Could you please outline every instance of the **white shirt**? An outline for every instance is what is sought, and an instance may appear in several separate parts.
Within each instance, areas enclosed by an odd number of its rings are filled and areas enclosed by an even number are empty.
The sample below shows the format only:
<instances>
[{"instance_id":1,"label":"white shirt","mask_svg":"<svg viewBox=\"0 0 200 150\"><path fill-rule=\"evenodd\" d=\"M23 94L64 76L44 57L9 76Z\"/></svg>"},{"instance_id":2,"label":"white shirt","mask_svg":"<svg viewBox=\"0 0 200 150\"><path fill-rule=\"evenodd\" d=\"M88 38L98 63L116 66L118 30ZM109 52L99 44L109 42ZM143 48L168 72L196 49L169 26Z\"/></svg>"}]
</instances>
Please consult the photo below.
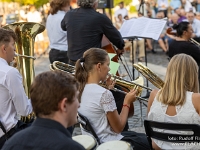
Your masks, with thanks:
<instances>
[{"instance_id":1,"label":"white shirt","mask_svg":"<svg viewBox=\"0 0 200 150\"><path fill-rule=\"evenodd\" d=\"M29 22L33 22L40 23L42 22L41 13L37 11L33 11L35 12L28 12L26 16L27 18L28 23Z\"/></svg>"},{"instance_id":2,"label":"white shirt","mask_svg":"<svg viewBox=\"0 0 200 150\"><path fill-rule=\"evenodd\" d=\"M169 3L168 5L168 0L158 0L157 2L158 6L158 10L164 10L168 9ZM161 7L164 6L165 6L165 8Z\"/></svg>"},{"instance_id":3,"label":"white shirt","mask_svg":"<svg viewBox=\"0 0 200 150\"><path fill-rule=\"evenodd\" d=\"M96 84L86 84L86 85L82 94L81 99L80 107L78 110L82 115L86 116L94 129L95 132L99 138L101 143L108 142L106 141L119 140L123 138L123 136L122 135L114 132L109 124L106 114L110 111L111 112L117 109L115 101L113 96L111 92L108 90ZM82 131L83 134L87 134L86 133Z\"/></svg>"},{"instance_id":4,"label":"white shirt","mask_svg":"<svg viewBox=\"0 0 200 150\"><path fill-rule=\"evenodd\" d=\"M67 32L62 30L61 26L61 22L64 17L66 13L65 11L58 11L56 14L52 15L50 14L47 19L46 27L48 35L50 42L50 48L53 49L53 48L59 50L66 51L68 50L67 37Z\"/></svg>"},{"instance_id":5,"label":"white shirt","mask_svg":"<svg viewBox=\"0 0 200 150\"><path fill-rule=\"evenodd\" d=\"M118 15L121 14L123 19L127 14L128 16L128 10L125 8L120 9L119 7L118 11L117 9L114 15L117 19L118 17Z\"/></svg>"},{"instance_id":6,"label":"white shirt","mask_svg":"<svg viewBox=\"0 0 200 150\"><path fill-rule=\"evenodd\" d=\"M0 58L0 120L4 127L5 127L6 131L8 131L16 125L18 121L17 117L17 113L18 114L22 116L26 116L29 115L32 111L32 106L30 101L26 95L23 86L22 81L22 77L17 69L8 65L8 64L5 59ZM4 134L0 128L0 137Z\"/></svg>"}]
</instances>

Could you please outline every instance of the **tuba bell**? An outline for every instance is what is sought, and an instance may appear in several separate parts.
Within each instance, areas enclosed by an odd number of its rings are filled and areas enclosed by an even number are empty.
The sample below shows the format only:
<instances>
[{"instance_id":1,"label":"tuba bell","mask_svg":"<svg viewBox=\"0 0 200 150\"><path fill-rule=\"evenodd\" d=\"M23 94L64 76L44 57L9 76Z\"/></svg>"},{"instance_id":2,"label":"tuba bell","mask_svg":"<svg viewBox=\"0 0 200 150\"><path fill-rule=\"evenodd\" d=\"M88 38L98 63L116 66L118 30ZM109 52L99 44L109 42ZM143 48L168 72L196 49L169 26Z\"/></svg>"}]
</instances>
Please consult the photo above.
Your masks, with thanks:
<instances>
[{"instance_id":1,"label":"tuba bell","mask_svg":"<svg viewBox=\"0 0 200 150\"><path fill-rule=\"evenodd\" d=\"M137 63L139 64L133 64L134 68L137 70L148 80L155 86L160 89L161 88L163 87L164 83L164 81L160 78L153 72L148 68L141 63Z\"/></svg>"},{"instance_id":2,"label":"tuba bell","mask_svg":"<svg viewBox=\"0 0 200 150\"><path fill-rule=\"evenodd\" d=\"M4 26L3 28L13 30L15 33L17 37L16 46L16 58L15 60L17 65L16 66L16 67L19 71L21 74L23 78L23 84L25 91L25 92L30 99L30 92L29 94L30 89L30 85L31 85L33 80L35 76L34 65L34 44L36 35L44 31L45 29L46 28L42 25L38 23L30 22L18 22L20 23L15 23ZM33 114L26 117L21 117L21 120L25 122L28 122L36 116L32 113Z\"/></svg>"}]
</instances>

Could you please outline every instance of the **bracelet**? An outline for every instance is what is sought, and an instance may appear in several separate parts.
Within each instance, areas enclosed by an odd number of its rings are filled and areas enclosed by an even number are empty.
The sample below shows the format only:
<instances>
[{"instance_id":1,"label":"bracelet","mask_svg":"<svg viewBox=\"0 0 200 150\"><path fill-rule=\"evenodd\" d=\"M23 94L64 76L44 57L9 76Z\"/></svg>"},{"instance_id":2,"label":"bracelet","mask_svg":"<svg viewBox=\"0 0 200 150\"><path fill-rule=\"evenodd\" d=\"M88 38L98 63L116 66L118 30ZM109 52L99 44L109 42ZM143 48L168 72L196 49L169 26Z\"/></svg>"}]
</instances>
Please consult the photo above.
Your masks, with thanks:
<instances>
[{"instance_id":1,"label":"bracelet","mask_svg":"<svg viewBox=\"0 0 200 150\"><path fill-rule=\"evenodd\" d=\"M123 107L128 107L126 108L130 109L130 106L129 106L125 104L124 103Z\"/></svg>"}]
</instances>

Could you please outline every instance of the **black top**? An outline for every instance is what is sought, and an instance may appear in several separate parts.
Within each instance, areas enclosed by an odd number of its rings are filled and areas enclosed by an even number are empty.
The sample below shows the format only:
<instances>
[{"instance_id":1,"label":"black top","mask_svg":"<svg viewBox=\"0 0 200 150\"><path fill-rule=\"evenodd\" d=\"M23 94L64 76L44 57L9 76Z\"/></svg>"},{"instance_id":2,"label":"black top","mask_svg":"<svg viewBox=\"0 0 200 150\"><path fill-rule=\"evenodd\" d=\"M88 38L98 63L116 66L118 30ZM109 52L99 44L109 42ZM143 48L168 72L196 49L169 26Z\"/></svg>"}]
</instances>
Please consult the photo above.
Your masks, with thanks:
<instances>
[{"instance_id":1,"label":"black top","mask_svg":"<svg viewBox=\"0 0 200 150\"><path fill-rule=\"evenodd\" d=\"M118 49L123 49L124 45L124 42L119 31L115 28L110 20L106 15L98 13L92 8L78 8L76 9L70 10L65 16L61 23L61 26L63 30L67 31L68 49L68 55L69 59L75 61L83 56L83 54L87 49L95 47L100 48L101 48L101 44L103 33Z\"/></svg>"},{"instance_id":2,"label":"black top","mask_svg":"<svg viewBox=\"0 0 200 150\"><path fill-rule=\"evenodd\" d=\"M72 140L70 133L58 122L53 120L41 118L37 118L30 127L27 128L17 133L6 142L2 150L34 150L62 150L84 150L84 149L81 145L76 142Z\"/></svg>"},{"instance_id":3,"label":"black top","mask_svg":"<svg viewBox=\"0 0 200 150\"><path fill-rule=\"evenodd\" d=\"M169 56L171 59L174 55L182 53L189 55L194 58L194 59L199 67L200 70L200 48L193 44L193 43L185 41L177 41L173 40L169 46ZM200 71L198 71L199 84L200 86Z\"/></svg>"},{"instance_id":4,"label":"black top","mask_svg":"<svg viewBox=\"0 0 200 150\"><path fill-rule=\"evenodd\" d=\"M197 62L198 66L200 66L200 48L193 44L193 43L185 41L177 41L173 40L171 44L169 46L169 56L170 58L177 54L178 54L182 53L187 54L193 57L196 62Z\"/></svg>"}]
</instances>

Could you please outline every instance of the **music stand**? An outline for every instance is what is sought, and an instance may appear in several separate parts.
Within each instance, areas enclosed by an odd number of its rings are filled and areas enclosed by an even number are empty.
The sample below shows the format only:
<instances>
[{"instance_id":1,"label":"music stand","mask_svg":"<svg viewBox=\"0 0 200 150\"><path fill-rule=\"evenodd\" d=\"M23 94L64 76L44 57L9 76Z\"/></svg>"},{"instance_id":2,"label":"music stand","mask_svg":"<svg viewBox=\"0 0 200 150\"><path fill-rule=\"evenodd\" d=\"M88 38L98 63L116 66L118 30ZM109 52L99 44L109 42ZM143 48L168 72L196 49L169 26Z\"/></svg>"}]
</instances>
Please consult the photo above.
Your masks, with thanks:
<instances>
[{"instance_id":1,"label":"music stand","mask_svg":"<svg viewBox=\"0 0 200 150\"><path fill-rule=\"evenodd\" d=\"M134 18L127 20L125 20L120 29L121 30L119 30L123 38L126 39L131 40L132 44L132 62L134 65L134 51L133 40L138 39L136 38L153 39L158 40L159 37L162 32L163 28L164 28L167 21L162 19L154 19L142 17L138 18ZM140 105L141 121L141 125L143 125L142 106L142 104L145 104L140 100L139 99ZM144 49L145 51L145 59L146 65L147 67L147 62L146 49ZM133 66L132 65L133 75L133 79L135 78L134 71L135 71ZM148 81L146 78L147 82L147 86L148 85Z\"/></svg>"}]
</instances>

